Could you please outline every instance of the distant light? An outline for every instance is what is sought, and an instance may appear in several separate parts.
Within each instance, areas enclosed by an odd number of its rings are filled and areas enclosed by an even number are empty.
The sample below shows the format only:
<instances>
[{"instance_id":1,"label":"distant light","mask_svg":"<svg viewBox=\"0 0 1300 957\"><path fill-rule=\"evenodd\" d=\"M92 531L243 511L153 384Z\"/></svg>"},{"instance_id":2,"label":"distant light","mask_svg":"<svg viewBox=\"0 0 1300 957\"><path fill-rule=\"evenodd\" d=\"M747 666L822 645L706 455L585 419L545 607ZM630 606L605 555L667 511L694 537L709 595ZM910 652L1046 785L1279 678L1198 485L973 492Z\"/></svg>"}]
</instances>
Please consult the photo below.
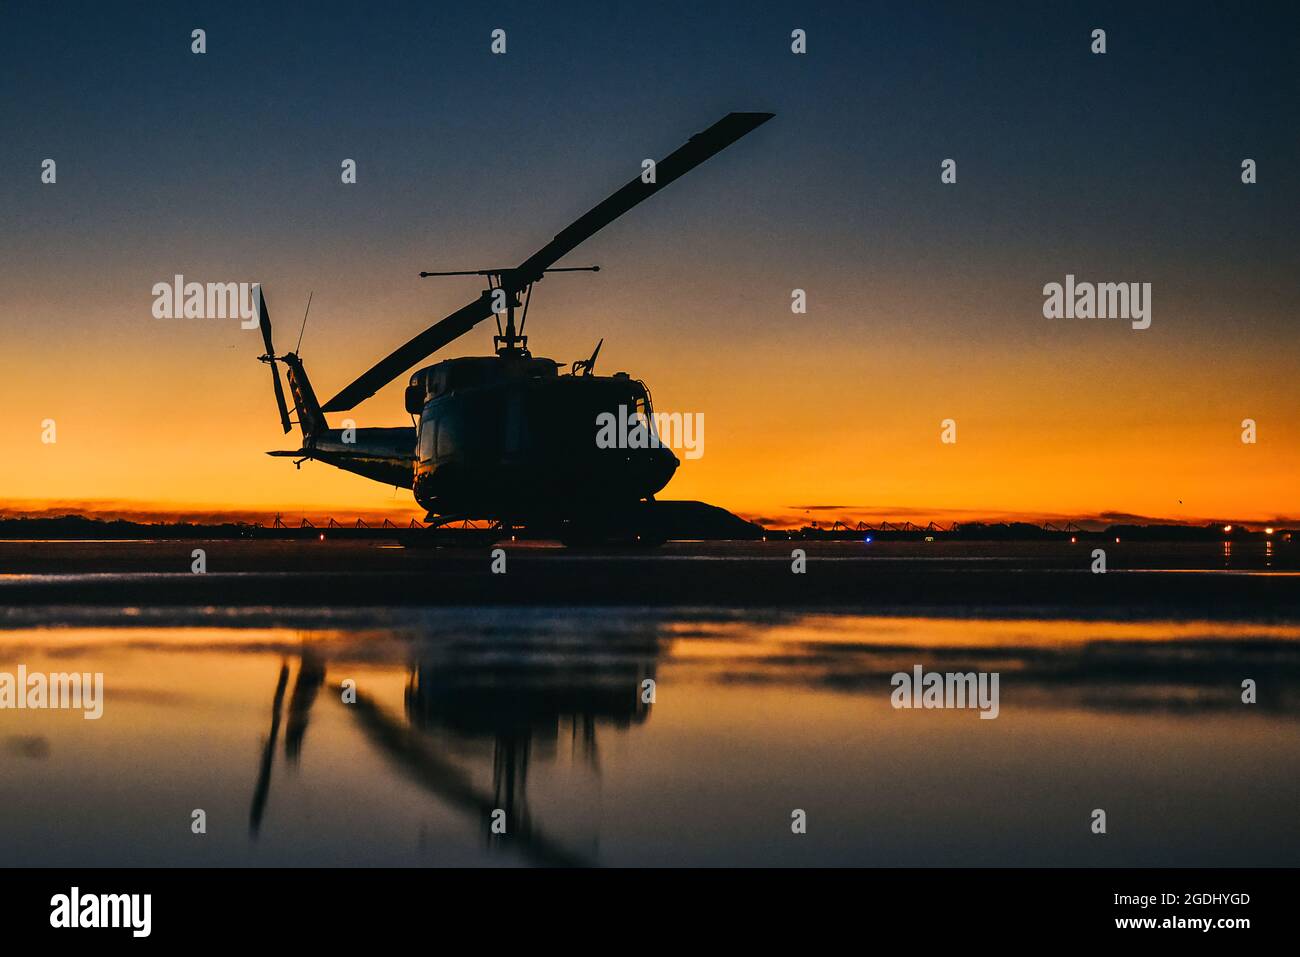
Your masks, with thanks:
<instances>
[{"instance_id":1,"label":"distant light","mask_svg":"<svg viewBox=\"0 0 1300 957\"><path fill-rule=\"evenodd\" d=\"M1233 527L1231 524L1223 526L1223 532L1226 534L1232 533Z\"/></svg>"},{"instance_id":2,"label":"distant light","mask_svg":"<svg viewBox=\"0 0 1300 957\"><path fill-rule=\"evenodd\" d=\"M1077 537L1073 536L1070 538L1071 543L1077 543Z\"/></svg>"},{"instance_id":3,"label":"distant light","mask_svg":"<svg viewBox=\"0 0 1300 957\"><path fill-rule=\"evenodd\" d=\"M1115 539L1116 544L1117 543L1120 543L1121 539L1117 536Z\"/></svg>"},{"instance_id":4,"label":"distant light","mask_svg":"<svg viewBox=\"0 0 1300 957\"><path fill-rule=\"evenodd\" d=\"M871 536L867 536L865 539L865 543L872 543L873 540Z\"/></svg>"},{"instance_id":5,"label":"distant light","mask_svg":"<svg viewBox=\"0 0 1300 957\"><path fill-rule=\"evenodd\" d=\"M1265 530L1266 535L1271 535L1275 532L1273 527L1266 527Z\"/></svg>"},{"instance_id":6,"label":"distant light","mask_svg":"<svg viewBox=\"0 0 1300 957\"><path fill-rule=\"evenodd\" d=\"M325 536L322 532L319 536L319 540L323 542L325 540Z\"/></svg>"}]
</instances>

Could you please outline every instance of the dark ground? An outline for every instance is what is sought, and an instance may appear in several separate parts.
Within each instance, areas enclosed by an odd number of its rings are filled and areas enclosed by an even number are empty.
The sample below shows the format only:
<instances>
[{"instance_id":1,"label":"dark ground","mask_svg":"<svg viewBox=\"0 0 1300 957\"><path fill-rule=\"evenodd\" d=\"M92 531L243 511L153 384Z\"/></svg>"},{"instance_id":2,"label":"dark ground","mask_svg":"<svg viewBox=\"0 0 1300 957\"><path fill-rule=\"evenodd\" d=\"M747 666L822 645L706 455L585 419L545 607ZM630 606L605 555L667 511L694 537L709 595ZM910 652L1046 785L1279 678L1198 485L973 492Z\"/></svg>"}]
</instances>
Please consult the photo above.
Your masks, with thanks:
<instances>
[{"instance_id":1,"label":"dark ground","mask_svg":"<svg viewBox=\"0 0 1300 957\"><path fill-rule=\"evenodd\" d=\"M571 605L833 608L892 614L977 614L1300 619L1300 549L1293 543L1179 544L1092 542L943 543L835 542L674 543L658 550L608 549L571 550L544 543L505 543L506 574L493 574L492 544L410 549L384 541L226 541L0 542L0 609L41 606L162 607L194 606L343 607L530 604ZM1092 574L1093 548L1105 547L1108 573ZM807 552L806 573L792 573L792 551ZM191 572L195 548L206 551L206 574Z\"/></svg>"}]
</instances>

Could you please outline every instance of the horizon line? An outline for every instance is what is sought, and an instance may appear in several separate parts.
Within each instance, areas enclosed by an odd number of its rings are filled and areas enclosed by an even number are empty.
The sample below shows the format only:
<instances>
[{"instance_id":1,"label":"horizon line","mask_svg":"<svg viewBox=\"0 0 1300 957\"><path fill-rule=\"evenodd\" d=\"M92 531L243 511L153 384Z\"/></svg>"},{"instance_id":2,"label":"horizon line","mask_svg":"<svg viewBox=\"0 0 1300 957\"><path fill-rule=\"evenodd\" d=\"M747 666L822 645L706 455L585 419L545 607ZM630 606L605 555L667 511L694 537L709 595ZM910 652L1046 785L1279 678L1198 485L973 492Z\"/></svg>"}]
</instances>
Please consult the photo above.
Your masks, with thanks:
<instances>
[{"instance_id":1,"label":"horizon line","mask_svg":"<svg viewBox=\"0 0 1300 957\"><path fill-rule=\"evenodd\" d=\"M859 523L878 531L883 524L910 525L919 532L934 526L937 531L949 531L955 526L1024 524L1038 527L1074 525L1082 531L1097 531L1116 526L1204 528L1221 525L1246 531L1270 529L1293 531L1300 529L1300 519L1279 515L1272 519L1198 518L1180 519L1115 512L1105 512L1074 516L1044 513L1016 513L990 509L987 514L967 509L935 509L940 514L958 511L979 517L956 519L916 521L917 509L900 509L904 517L846 518L810 519L786 515L772 516L744 510L732 513L745 520L772 530L815 528L825 532L838 525L854 529ZM296 525L305 519L323 527L332 520L341 525L353 525L358 521L407 525L412 519L423 523L422 509L400 506L362 509L325 507L288 510L201 508L150 509L137 506L89 508L66 505L50 505L33 508L0 506L0 522L79 520L106 523L118 521L132 524L165 526L182 525L258 525L278 519Z\"/></svg>"}]
</instances>

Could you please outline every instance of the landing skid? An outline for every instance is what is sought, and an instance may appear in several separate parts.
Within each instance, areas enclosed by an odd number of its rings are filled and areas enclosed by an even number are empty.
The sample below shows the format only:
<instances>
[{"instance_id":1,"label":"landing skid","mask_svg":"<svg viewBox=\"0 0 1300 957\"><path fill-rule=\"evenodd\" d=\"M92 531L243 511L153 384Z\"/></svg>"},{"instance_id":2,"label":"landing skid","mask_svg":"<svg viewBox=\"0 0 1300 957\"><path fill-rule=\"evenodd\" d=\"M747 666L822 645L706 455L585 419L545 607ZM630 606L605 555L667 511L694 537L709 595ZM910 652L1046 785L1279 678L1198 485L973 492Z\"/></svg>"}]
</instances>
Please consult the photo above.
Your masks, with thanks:
<instances>
[{"instance_id":1,"label":"landing skid","mask_svg":"<svg viewBox=\"0 0 1300 957\"><path fill-rule=\"evenodd\" d=\"M655 548L669 541L765 541L766 530L761 526L744 520L724 509L701 502L655 500L607 509L572 519L527 524L471 522L464 516L429 516L430 528L416 530L411 537L412 547L445 545L478 547L497 542L516 540L558 540L568 547L590 547L609 546L637 548Z\"/></svg>"},{"instance_id":2,"label":"landing skid","mask_svg":"<svg viewBox=\"0 0 1300 957\"><path fill-rule=\"evenodd\" d=\"M480 548L511 537L514 531L499 522L477 522L462 516L441 516L429 515L425 517L428 524L425 528L404 531L397 541L405 548L461 547Z\"/></svg>"},{"instance_id":3,"label":"landing skid","mask_svg":"<svg viewBox=\"0 0 1300 957\"><path fill-rule=\"evenodd\" d=\"M525 540L558 540L567 547L622 546L636 548L656 548L667 542L667 536L656 518L653 501L570 519L519 525L512 522L472 520L462 516L428 515L426 528L404 532L398 541L407 548L460 547L478 548L504 541Z\"/></svg>"}]
</instances>

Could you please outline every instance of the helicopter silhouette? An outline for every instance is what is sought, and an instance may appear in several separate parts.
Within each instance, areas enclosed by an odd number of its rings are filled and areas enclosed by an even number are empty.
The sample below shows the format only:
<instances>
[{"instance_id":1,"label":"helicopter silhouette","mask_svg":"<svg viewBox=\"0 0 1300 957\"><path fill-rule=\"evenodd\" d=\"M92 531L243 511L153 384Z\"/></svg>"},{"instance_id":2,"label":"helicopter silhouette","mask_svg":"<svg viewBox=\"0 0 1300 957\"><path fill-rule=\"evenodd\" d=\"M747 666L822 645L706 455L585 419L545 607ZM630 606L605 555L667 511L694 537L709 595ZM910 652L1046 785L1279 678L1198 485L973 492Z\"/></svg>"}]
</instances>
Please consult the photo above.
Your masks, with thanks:
<instances>
[{"instance_id":1,"label":"helicopter silhouette","mask_svg":"<svg viewBox=\"0 0 1300 957\"><path fill-rule=\"evenodd\" d=\"M410 489L434 529L459 521L485 520L504 533L517 528L557 535L568 544L602 541L661 543L665 535L654 514L655 495L668 484L680 462L655 434L651 392L645 383L623 371L605 377L594 373L603 338L588 358L575 361L567 373L559 372L564 363L531 354L524 331L533 286L550 273L597 271L599 266L565 267L554 264L603 227L773 117L772 113L730 113L588 211L516 267L419 273L421 277L473 275L486 278L488 287L475 299L434 324L379 361L325 403L319 403L297 351L276 355L265 297L257 287L259 322L266 350L259 360L271 364L274 393L285 434L293 430L278 369L284 364L302 438L300 449L272 451L269 455L319 461L388 485ZM350 410L412 366L450 344L492 316L497 323L493 355L448 359L414 371L405 392L405 408L417 423L410 427L331 429L325 414ZM643 447L603 448L595 441L598 417L609 412L630 418L647 430Z\"/></svg>"}]
</instances>

